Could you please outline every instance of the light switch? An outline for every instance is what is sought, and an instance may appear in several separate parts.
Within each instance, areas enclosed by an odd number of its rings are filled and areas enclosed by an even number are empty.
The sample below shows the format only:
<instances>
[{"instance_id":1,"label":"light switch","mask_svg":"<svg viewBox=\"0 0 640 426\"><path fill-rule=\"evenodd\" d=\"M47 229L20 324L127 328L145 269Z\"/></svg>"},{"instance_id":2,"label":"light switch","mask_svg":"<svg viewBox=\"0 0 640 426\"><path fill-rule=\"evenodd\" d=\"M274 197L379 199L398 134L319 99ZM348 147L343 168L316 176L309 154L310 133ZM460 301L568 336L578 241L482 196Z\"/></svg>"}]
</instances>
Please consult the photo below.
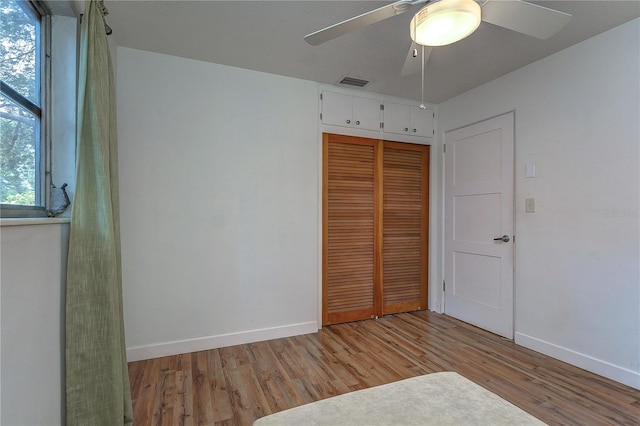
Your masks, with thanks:
<instances>
[{"instance_id":1,"label":"light switch","mask_svg":"<svg viewBox=\"0 0 640 426\"><path fill-rule=\"evenodd\" d=\"M535 211L535 198L526 198L525 201L525 212L528 213L534 213Z\"/></svg>"},{"instance_id":2,"label":"light switch","mask_svg":"<svg viewBox=\"0 0 640 426\"><path fill-rule=\"evenodd\" d=\"M536 163L526 163L525 168L525 177L528 178L534 178L536 175Z\"/></svg>"}]
</instances>

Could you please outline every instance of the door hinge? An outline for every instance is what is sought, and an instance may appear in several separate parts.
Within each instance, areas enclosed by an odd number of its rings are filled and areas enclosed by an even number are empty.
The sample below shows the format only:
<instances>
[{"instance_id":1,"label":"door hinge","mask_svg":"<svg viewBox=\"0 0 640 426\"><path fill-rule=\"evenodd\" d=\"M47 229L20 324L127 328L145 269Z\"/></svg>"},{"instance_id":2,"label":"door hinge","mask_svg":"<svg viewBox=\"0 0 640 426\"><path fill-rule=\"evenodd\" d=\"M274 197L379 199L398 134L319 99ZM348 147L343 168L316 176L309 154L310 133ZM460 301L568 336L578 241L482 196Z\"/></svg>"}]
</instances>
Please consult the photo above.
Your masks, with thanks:
<instances>
[{"instance_id":1,"label":"door hinge","mask_svg":"<svg viewBox=\"0 0 640 426\"><path fill-rule=\"evenodd\" d=\"M323 95L321 92L320 96L320 100L323 100Z\"/></svg>"},{"instance_id":2,"label":"door hinge","mask_svg":"<svg viewBox=\"0 0 640 426\"><path fill-rule=\"evenodd\" d=\"M443 153L446 153L446 144L443 144Z\"/></svg>"},{"instance_id":3,"label":"door hinge","mask_svg":"<svg viewBox=\"0 0 640 426\"><path fill-rule=\"evenodd\" d=\"M322 117L322 113L320 113L320 120L322 120L323 116Z\"/></svg>"},{"instance_id":4,"label":"door hinge","mask_svg":"<svg viewBox=\"0 0 640 426\"><path fill-rule=\"evenodd\" d=\"M446 283L444 279L443 282L443 292L446 292Z\"/></svg>"},{"instance_id":5,"label":"door hinge","mask_svg":"<svg viewBox=\"0 0 640 426\"><path fill-rule=\"evenodd\" d=\"M381 104L380 106L380 110L383 111L384 111L384 104Z\"/></svg>"},{"instance_id":6,"label":"door hinge","mask_svg":"<svg viewBox=\"0 0 640 426\"><path fill-rule=\"evenodd\" d=\"M384 129L384 122L381 122L380 124L380 128L383 129Z\"/></svg>"}]
</instances>

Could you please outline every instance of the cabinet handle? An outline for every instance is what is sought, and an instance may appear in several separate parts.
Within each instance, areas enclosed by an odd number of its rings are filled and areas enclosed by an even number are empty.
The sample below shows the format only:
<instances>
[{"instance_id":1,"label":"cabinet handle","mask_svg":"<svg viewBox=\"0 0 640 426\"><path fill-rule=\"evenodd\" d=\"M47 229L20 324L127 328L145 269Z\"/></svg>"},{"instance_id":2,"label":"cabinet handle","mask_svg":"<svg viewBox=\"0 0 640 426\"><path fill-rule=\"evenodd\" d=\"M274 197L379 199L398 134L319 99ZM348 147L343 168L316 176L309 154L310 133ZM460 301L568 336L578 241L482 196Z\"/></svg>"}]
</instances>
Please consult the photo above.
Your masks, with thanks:
<instances>
[{"instance_id":1,"label":"cabinet handle","mask_svg":"<svg viewBox=\"0 0 640 426\"><path fill-rule=\"evenodd\" d=\"M404 130L406 133L409 129L405 127Z\"/></svg>"},{"instance_id":2,"label":"cabinet handle","mask_svg":"<svg viewBox=\"0 0 640 426\"><path fill-rule=\"evenodd\" d=\"M347 119L346 122L348 124L352 123L351 122L351 120Z\"/></svg>"},{"instance_id":3,"label":"cabinet handle","mask_svg":"<svg viewBox=\"0 0 640 426\"><path fill-rule=\"evenodd\" d=\"M360 121L356 121L355 125L356 123L356 125L360 125Z\"/></svg>"},{"instance_id":4,"label":"cabinet handle","mask_svg":"<svg viewBox=\"0 0 640 426\"><path fill-rule=\"evenodd\" d=\"M416 128L413 128L412 131L413 132L415 133L417 130Z\"/></svg>"}]
</instances>

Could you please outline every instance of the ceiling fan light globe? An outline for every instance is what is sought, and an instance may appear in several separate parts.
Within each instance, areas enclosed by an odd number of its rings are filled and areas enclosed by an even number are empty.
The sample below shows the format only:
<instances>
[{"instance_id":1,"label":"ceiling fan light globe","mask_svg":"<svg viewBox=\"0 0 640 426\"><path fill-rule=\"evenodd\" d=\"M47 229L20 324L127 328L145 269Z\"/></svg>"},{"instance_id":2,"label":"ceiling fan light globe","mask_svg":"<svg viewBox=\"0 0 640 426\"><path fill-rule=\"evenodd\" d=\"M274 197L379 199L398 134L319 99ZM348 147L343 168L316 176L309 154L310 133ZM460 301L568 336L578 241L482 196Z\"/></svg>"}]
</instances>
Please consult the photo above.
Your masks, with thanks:
<instances>
[{"instance_id":1,"label":"ceiling fan light globe","mask_svg":"<svg viewBox=\"0 0 640 426\"><path fill-rule=\"evenodd\" d=\"M443 0L429 5L420 10L413 18L410 25L411 29L410 32L412 40L419 44L427 46L442 46L454 43L472 34L479 27L481 20L481 7L475 0Z\"/></svg>"}]
</instances>

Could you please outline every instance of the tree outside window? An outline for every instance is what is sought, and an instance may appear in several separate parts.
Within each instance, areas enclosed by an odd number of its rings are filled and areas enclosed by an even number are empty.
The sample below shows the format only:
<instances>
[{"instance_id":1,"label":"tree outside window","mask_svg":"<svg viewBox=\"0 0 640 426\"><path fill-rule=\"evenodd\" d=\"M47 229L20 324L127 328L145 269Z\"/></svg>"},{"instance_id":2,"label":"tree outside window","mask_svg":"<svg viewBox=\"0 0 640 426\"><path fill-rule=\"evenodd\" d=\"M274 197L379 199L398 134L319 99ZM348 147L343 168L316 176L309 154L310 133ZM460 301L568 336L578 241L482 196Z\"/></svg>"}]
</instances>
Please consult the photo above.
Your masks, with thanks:
<instances>
[{"instance_id":1,"label":"tree outside window","mask_svg":"<svg viewBox=\"0 0 640 426\"><path fill-rule=\"evenodd\" d=\"M0 97L0 203L31 206L42 205L40 190L41 173L40 168L40 121L41 115L40 92L40 59L39 24L40 18L29 3L19 0L0 0L0 51L2 55L0 74L2 93Z\"/></svg>"}]
</instances>

